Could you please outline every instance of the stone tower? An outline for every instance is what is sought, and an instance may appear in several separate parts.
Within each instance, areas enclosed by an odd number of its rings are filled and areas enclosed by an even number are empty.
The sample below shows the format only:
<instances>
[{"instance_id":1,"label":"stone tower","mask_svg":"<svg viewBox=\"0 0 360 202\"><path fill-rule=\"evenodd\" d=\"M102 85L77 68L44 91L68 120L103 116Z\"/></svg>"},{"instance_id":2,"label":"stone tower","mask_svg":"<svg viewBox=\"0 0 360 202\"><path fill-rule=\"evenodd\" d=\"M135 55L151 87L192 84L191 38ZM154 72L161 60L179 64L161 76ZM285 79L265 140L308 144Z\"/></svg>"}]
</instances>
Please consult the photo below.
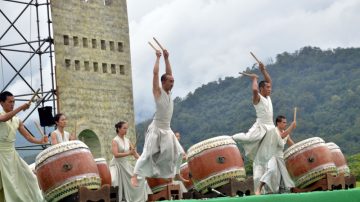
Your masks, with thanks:
<instances>
[{"instance_id":1,"label":"stone tower","mask_svg":"<svg viewBox=\"0 0 360 202\"><path fill-rule=\"evenodd\" d=\"M125 120L130 124L127 136L134 144L135 134L131 69L129 35L126 0L52 0L51 5L55 50L55 73L57 87L58 111L65 114L68 120L67 131L76 133L78 139L85 142L90 148L95 158L103 157L108 160L112 157L111 148L111 141L116 134L114 126L119 120Z\"/></svg>"}]
</instances>

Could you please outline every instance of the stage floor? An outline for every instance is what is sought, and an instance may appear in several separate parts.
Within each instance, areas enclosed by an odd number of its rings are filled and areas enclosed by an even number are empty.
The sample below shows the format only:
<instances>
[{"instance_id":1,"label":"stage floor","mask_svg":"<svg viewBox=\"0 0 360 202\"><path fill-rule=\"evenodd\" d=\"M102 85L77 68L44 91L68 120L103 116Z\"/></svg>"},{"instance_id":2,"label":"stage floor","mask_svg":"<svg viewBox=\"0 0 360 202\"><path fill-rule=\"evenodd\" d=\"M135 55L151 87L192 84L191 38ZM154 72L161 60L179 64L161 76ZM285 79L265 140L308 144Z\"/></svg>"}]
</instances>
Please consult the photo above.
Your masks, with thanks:
<instances>
[{"instance_id":1,"label":"stage floor","mask_svg":"<svg viewBox=\"0 0 360 202\"><path fill-rule=\"evenodd\" d=\"M262 195L258 196L252 195L253 196L237 197L226 197L210 199L206 199L205 200L209 202L360 202L360 188L354 188L356 189L341 190L325 191L321 191L302 193L280 194ZM193 199L189 200L180 200L186 202L196 202L200 201L204 199Z\"/></svg>"}]
</instances>

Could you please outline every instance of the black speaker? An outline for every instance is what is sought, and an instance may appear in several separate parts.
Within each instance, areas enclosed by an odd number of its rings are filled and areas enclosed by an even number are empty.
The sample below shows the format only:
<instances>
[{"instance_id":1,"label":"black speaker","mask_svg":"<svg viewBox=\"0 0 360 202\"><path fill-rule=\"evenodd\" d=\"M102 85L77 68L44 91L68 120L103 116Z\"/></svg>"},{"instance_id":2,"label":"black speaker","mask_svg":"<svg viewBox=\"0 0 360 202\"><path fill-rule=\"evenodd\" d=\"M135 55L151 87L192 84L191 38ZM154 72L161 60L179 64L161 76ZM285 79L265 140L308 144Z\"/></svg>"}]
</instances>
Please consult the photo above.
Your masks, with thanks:
<instances>
[{"instance_id":1,"label":"black speaker","mask_svg":"<svg viewBox=\"0 0 360 202\"><path fill-rule=\"evenodd\" d=\"M52 107L50 106L46 106L44 107L38 108L39 117L40 121L40 124L42 127L47 126L51 126L55 124L54 118L52 114Z\"/></svg>"}]
</instances>

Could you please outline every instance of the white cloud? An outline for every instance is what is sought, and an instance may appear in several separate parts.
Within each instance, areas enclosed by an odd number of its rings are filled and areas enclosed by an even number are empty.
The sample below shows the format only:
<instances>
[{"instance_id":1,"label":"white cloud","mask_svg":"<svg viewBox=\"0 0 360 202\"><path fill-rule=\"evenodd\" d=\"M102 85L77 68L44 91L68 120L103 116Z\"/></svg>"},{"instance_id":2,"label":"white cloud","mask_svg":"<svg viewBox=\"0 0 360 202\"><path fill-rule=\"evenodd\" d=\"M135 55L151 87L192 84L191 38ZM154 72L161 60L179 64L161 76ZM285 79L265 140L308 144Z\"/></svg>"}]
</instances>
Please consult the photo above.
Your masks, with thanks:
<instances>
[{"instance_id":1,"label":"white cloud","mask_svg":"<svg viewBox=\"0 0 360 202\"><path fill-rule=\"evenodd\" d=\"M323 49L342 47L358 47L360 43L359 29L360 16L357 12L360 8L360 2L355 0L346 0L290 1L280 0L276 1L264 0L243 1L233 0L158 0L151 3L143 3L149 1L130 0L128 6L132 60L134 93L136 120L140 121L154 112L154 106L151 91L152 68L155 58L154 51L146 44L154 35L168 48L175 78L175 83L173 95L183 97L189 92L206 83L228 76L237 76L238 72L254 63L248 51L253 51L261 59L265 61L269 58L275 58L276 54L286 51L292 52L306 46L317 46ZM141 5L148 8L138 9Z\"/></svg>"}]
</instances>

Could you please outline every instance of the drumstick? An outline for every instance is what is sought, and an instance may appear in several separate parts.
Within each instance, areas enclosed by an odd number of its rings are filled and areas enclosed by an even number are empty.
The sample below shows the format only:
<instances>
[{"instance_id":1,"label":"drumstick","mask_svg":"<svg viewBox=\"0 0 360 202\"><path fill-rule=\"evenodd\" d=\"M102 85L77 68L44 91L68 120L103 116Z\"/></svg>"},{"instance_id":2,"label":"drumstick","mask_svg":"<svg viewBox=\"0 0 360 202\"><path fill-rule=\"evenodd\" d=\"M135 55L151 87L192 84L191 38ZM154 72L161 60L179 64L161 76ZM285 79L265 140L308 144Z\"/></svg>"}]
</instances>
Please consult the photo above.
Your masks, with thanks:
<instances>
[{"instance_id":1,"label":"drumstick","mask_svg":"<svg viewBox=\"0 0 360 202\"><path fill-rule=\"evenodd\" d=\"M295 107L294 110L294 117L293 121L295 121L296 123L296 119L297 107Z\"/></svg>"},{"instance_id":2,"label":"drumstick","mask_svg":"<svg viewBox=\"0 0 360 202\"><path fill-rule=\"evenodd\" d=\"M41 129L41 127L37 121L34 121L36 127L39 133L44 137L45 135Z\"/></svg>"},{"instance_id":3,"label":"drumstick","mask_svg":"<svg viewBox=\"0 0 360 202\"><path fill-rule=\"evenodd\" d=\"M154 45L150 42L147 43L156 51L157 51L159 50L155 48Z\"/></svg>"},{"instance_id":4,"label":"drumstick","mask_svg":"<svg viewBox=\"0 0 360 202\"><path fill-rule=\"evenodd\" d=\"M158 45L161 49L162 50L164 51L164 49L161 45L156 39L157 38L153 37L154 40Z\"/></svg>"},{"instance_id":5,"label":"drumstick","mask_svg":"<svg viewBox=\"0 0 360 202\"><path fill-rule=\"evenodd\" d=\"M244 72L240 72L238 73L246 76L252 77L254 75ZM256 77L258 77L257 74Z\"/></svg>"},{"instance_id":6,"label":"drumstick","mask_svg":"<svg viewBox=\"0 0 360 202\"><path fill-rule=\"evenodd\" d=\"M261 63L261 61L257 59L257 58L251 51L250 53L253 57L258 63Z\"/></svg>"},{"instance_id":7,"label":"drumstick","mask_svg":"<svg viewBox=\"0 0 360 202\"><path fill-rule=\"evenodd\" d=\"M28 101L28 105L30 105L33 100L40 90L40 88L38 88L36 92L33 94L32 98Z\"/></svg>"}]
</instances>

